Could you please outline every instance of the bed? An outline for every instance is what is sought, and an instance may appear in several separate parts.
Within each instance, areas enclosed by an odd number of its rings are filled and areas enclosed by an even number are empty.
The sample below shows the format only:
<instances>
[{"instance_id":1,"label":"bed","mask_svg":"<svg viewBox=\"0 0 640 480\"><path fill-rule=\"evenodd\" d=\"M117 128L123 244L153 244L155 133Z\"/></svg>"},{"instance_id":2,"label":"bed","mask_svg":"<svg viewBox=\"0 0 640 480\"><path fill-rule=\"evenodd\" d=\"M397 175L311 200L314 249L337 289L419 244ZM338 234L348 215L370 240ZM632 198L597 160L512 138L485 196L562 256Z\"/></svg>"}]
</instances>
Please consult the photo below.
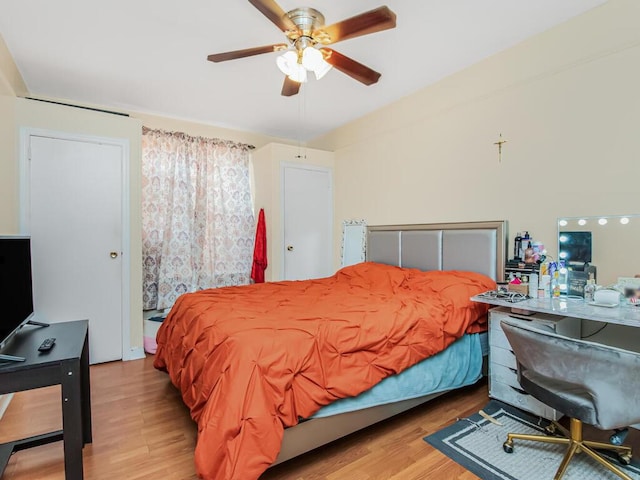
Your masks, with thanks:
<instances>
[{"instance_id":1,"label":"bed","mask_svg":"<svg viewBox=\"0 0 640 480\"><path fill-rule=\"evenodd\" d=\"M480 332L486 329L486 306L468 301L471 296L494 287L505 258L505 223L500 221L466 223L367 227L367 262L341 269L331 277L300 282L272 282L267 284L207 290L181 296L158 331L158 346L154 366L168 372L199 427L195 457L197 472L203 479L257 479L266 468L424 402L444 392L479 380L482 360ZM438 374L419 389L397 396L406 385L414 385L430 371Z\"/></svg>"}]
</instances>

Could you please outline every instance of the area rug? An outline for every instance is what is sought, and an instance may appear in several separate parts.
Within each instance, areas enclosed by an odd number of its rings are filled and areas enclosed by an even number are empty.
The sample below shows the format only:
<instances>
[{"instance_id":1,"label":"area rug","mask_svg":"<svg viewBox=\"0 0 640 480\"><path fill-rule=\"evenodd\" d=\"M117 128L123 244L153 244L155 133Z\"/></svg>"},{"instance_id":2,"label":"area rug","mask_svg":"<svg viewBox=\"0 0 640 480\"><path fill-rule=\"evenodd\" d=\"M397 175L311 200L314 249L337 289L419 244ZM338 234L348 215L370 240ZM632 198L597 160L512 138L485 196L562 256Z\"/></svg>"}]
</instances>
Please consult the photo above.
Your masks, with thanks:
<instances>
[{"instance_id":1,"label":"area rug","mask_svg":"<svg viewBox=\"0 0 640 480\"><path fill-rule=\"evenodd\" d=\"M537 434L544 434L544 428L549 422L530 415L514 407L493 400L482 410L503 425L497 425L476 413L423 439L465 468L484 480L552 480L565 452L565 446L518 440L514 440L514 451L510 454L504 453L503 446L507 433L513 432ZM562 480L619 480L619 477L604 468L585 454L578 454L570 463ZM614 459L614 463L635 480L640 480L640 464L634 460L630 466L622 466Z\"/></svg>"}]
</instances>

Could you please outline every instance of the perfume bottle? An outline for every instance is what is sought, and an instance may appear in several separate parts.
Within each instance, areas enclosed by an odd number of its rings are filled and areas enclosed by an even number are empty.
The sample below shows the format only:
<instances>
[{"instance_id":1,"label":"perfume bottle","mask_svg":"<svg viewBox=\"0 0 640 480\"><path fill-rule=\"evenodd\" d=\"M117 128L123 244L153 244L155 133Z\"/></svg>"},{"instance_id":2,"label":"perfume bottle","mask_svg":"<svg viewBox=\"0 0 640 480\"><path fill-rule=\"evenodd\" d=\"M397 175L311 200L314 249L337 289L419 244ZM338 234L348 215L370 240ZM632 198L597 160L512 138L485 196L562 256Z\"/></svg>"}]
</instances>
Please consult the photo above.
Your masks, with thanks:
<instances>
[{"instance_id":1,"label":"perfume bottle","mask_svg":"<svg viewBox=\"0 0 640 480\"><path fill-rule=\"evenodd\" d=\"M565 260L559 260L558 265L557 274L558 272L558 283L560 290L560 294L568 294L568 270L566 266Z\"/></svg>"},{"instance_id":2,"label":"perfume bottle","mask_svg":"<svg viewBox=\"0 0 640 480\"><path fill-rule=\"evenodd\" d=\"M530 240L531 238L528 231L525 231L521 238L520 247L519 258L522 260L526 259L525 258L525 251L528 245L530 248Z\"/></svg>"},{"instance_id":3,"label":"perfume bottle","mask_svg":"<svg viewBox=\"0 0 640 480\"><path fill-rule=\"evenodd\" d=\"M594 295L596 290L596 286L594 278L593 279L593 274L590 274L586 284L584 288L584 298L585 302L593 302L594 300Z\"/></svg>"},{"instance_id":4,"label":"perfume bottle","mask_svg":"<svg viewBox=\"0 0 640 480\"><path fill-rule=\"evenodd\" d=\"M559 274L557 265L555 262L551 262L549 266L549 271L550 277L551 289L550 287L552 297L559 297L560 293Z\"/></svg>"},{"instance_id":5,"label":"perfume bottle","mask_svg":"<svg viewBox=\"0 0 640 480\"><path fill-rule=\"evenodd\" d=\"M517 232L517 233L514 239L514 259L521 259L520 254L522 243L522 237L520 232Z\"/></svg>"}]
</instances>

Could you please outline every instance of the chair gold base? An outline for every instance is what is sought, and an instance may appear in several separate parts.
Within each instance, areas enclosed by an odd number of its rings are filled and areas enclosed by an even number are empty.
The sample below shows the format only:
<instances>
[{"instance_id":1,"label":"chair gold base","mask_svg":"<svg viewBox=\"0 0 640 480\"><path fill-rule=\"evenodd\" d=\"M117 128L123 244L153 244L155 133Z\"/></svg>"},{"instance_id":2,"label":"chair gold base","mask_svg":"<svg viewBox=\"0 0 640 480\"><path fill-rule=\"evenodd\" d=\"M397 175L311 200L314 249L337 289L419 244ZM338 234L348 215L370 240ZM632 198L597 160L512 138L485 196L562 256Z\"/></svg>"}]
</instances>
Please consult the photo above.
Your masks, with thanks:
<instances>
[{"instance_id":1,"label":"chair gold base","mask_svg":"<svg viewBox=\"0 0 640 480\"><path fill-rule=\"evenodd\" d=\"M565 436L563 437L510 433L503 445L505 452L509 453L513 452L513 440L515 439L557 444L564 444L569 446L560 465L554 477L554 480L560 480L564 474L572 457L577 453L584 452L603 466L623 479L628 480L633 480L629 476L595 451L594 448L610 450L617 453L622 463L628 464L631 462L632 452L631 447L622 445L620 446L605 443L582 440L582 421L572 418L570 421L570 430L568 430L561 425L554 421L547 430L551 433L555 433L556 430L561 432Z\"/></svg>"}]
</instances>

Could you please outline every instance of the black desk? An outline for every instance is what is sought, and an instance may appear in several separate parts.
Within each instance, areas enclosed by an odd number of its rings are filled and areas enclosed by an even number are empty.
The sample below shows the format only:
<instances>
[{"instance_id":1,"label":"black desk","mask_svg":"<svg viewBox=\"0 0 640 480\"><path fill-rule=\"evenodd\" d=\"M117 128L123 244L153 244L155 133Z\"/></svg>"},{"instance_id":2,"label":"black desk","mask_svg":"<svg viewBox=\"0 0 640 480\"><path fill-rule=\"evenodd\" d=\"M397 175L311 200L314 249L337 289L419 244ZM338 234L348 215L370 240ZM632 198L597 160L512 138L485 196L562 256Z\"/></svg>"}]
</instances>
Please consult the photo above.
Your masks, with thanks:
<instances>
[{"instance_id":1,"label":"black desk","mask_svg":"<svg viewBox=\"0 0 640 480\"><path fill-rule=\"evenodd\" d=\"M88 337L88 320L79 320L70 322L54 323L47 327L42 327L27 325L13 338L2 353L26 358L25 362L0 363L0 394L10 393L54 385L61 385L62 420L63 426L61 430L3 444L0 444L0 475L1 477L12 453L24 449L62 440L64 444L65 475L67 480L83 480L83 467L82 450L84 445L92 441L89 364ZM38 348L44 339L49 337L56 337L56 343L48 353L39 353Z\"/></svg>"}]
</instances>

